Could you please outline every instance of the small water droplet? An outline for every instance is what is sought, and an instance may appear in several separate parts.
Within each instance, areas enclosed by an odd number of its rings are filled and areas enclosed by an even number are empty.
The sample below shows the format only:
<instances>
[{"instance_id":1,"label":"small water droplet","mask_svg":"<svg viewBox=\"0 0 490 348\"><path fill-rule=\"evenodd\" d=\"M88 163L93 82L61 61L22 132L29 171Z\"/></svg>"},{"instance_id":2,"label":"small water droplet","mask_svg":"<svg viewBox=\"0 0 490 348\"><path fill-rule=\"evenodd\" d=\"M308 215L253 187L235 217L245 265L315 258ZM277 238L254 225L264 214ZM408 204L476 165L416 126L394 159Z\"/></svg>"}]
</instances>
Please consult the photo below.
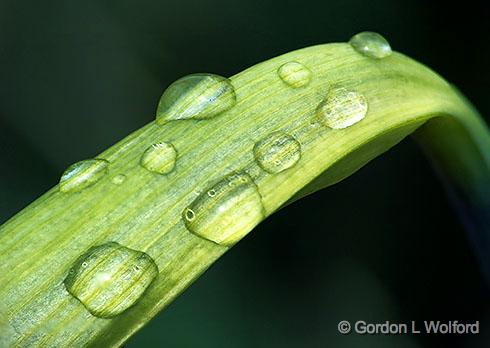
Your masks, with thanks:
<instances>
[{"instance_id":1,"label":"small water droplet","mask_svg":"<svg viewBox=\"0 0 490 348\"><path fill-rule=\"evenodd\" d=\"M338 88L330 91L327 96L319 105L317 109L316 114L320 122L329 128L338 129L344 129L362 120L366 115L368 108L367 102L364 96L356 92L347 90L343 88Z\"/></svg>"},{"instance_id":2,"label":"small water droplet","mask_svg":"<svg viewBox=\"0 0 490 348\"><path fill-rule=\"evenodd\" d=\"M121 185L126 179L126 175L122 174L118 174L112 178L112 183L116 185Z\"/></svg>"},{"instance_id":3,"label":"small water droplet","mask_svg":"<svg viewBox=\"0 0 490 348\"><path fill-rule=\"evenodd\" d=\"M279 173L295 165L299 160L301 156L301 147L299 142L291 136L282 132L275 132L270 134L255 144L253 151L255 159L261 168L267 172L272 173Z\"/></svg>"},{"instance_id":4,"label":"small water droplet","mask_svg":"<svg viewBox=\"0 0 490 348\"><path fill-rule=\"evenodd\" d=\"M165 91L160 99L157 111L156 122L159 124L163 124L171 120L188 119L204 119L213 117L233 107L236 103L236 94L230 80L224 77L213 74L193 74L181 78L170 85Z\"/></svg>"},{"instance_id":5,"label":"small water droplet","mask_svg":"<svg viewBox=\"0 0 490 348\"><path fill-rule=\"evenodd\" d=\"M144 292L158 274L158 267L150 256L143 252L128 248L114 242L110 242L105 244L93 247L76 260L64 281L67 291L81 302L92 315L103 318L111 318L121 313L136 303L141 297Z\"/></svg>"},{"instance_id":6,"label":"small water droplet","mask_svg":"<svg viewBox=\"0 0 490 348\"><path fill-rule=\"evenodd\" d=\"M229 246L234 244L263 219L264 215L264 209L262 205L261 197L255 184L249 175L245 173L235 173L225 177L214 185L206 190L189 205L183 212L183 220L186 227L189 231L198 236L224 246ZM211 197L207 192L214 191L215 195Z\"/></svg>"},{"instance_id":7,"label":"small water droplet","mask_svg":"<svg viewBox=\"0 0 490 348\"><path fill-rule=\"evenodd\" d=\"M177 156L177 152L172 144L164 142L160 142L152 145L146 149L141 158L140 163L143 167L152 172L163 174L168 174L174 169Z\"/></svg>"},{"instance_id":8,"label":"small water droplet","mask_svg":"<svg viewBox=\"0 0 490 348\"><path fill-rule=\"evenodd\" d=\"M88 159L76 163L68 167L62 175L59 184L59 188L61 192L78 192L94 184L102 178L107 173L109 162L103 159Z\"/></svg>"},{"instance_id":9,"label":"small water droplet","mask_svg":"<svg viewBox=\"0 0 490 348\"><path fill-rule=\"evenodd\" d=\"M283 81L288 85L292 87L297 88L307 85L311 80L312 73L309 69L302 64L294 61L286 63L279 67L278 74Z\"/></svg>"},{"instance_id":10,"label":"small water droplet","mask_svg":"<svg viewBox=\"0 0 490 348\"><path fill-rule=\"evenodd\" d=\"M355 35L350 39L349 44L358 52L364 55L369 57L378 59L386 57L391 55L392 51L390 46L388 42L384 37L377 33L373 32L365 31Z\"/></svg>"},{"instance_id":11,"label":"small water droplet","mask_svg":"<svg viewBox=\"0 0 490 348\"><path fill-rule=\"evenodd\" d=\"M193 210L189 208L187 208L185 209L185 213L184 215L186 220L189 221L189 222L194 220L195 216L195 214Z\"/></svg>"}]
</instances>

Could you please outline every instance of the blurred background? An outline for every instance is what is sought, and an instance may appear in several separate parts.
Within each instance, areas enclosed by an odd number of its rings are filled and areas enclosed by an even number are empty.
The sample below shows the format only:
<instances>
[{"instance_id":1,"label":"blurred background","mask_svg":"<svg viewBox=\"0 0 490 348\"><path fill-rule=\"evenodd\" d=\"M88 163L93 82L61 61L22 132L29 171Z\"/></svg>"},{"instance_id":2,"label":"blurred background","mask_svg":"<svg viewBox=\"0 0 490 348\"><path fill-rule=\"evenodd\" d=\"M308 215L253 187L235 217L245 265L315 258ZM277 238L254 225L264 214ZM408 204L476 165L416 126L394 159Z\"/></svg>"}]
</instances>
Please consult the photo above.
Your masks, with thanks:
<instances>
[{"instance_id":1,"label":"blurred background","mask_svg":"<svg viewBox=\"0 0 490 348\"><path fill-rule=\"evenodd\" d=\"M164 88L181 76L198 71L230 76L258 62L289 51L318 43L345 41L361 30L379 31L389 40L393 48L423 62L460 88L488 120L490 115L489 80L490 13L482 3L468 1L456 4L421 1L356 0L318 1L229 0L51 1L0 1L0 224L55 184L67 165L95 155L153 119L157 102ZM266 220L223 257L190 288L129 341L124 347L423 347L488 347L490 343L490 303L488 293L462 226L429 164L411 139L406 140L341 183L295 203ZM470 322L480 320L481 332L478 336L424 335L400 336L342 336L336 331L339 320L366 321L456 320Z\"/></svg>"}]
</instances>

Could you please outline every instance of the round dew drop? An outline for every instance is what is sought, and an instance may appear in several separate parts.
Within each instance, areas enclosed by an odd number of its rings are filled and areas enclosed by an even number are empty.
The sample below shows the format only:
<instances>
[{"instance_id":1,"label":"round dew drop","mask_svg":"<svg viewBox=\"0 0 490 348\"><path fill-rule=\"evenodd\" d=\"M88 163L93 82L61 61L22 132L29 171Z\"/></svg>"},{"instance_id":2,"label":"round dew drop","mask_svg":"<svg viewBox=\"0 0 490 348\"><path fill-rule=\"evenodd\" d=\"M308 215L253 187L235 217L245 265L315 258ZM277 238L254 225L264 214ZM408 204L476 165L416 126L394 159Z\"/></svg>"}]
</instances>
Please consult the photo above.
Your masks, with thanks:
<instances>
[{"instance_id":1,"label":"round dew drop","mask_svg":"<svg viewBox=\"0 0 490 348\"><path fill-rule=\"evenodd\" d=\"M294 88L297 88L305 86L311 81L312 74L310 70L302 64L297 62L289 62L284 64L280 66L277 72L282 81L283 81L288 85Z\"/></svg>"},{"instance_id":2,"label":"round dew drop","mask_svg":"<svg viewBox=\"0 0 490 348\"><path fill-rule=\"evenodd\" d=\"M107 174L109 162L103 159L88 159L76 163L68 167L61 177L59 184L59 188L61 192L78 192L94 184Z\"/></svg>"},{"instance_id":3,"label":"round dew drop","mask_svg":"<svg viewBox=\"0 0 490 348\"><path fill-rule=\"evenodd\" d=\"M190 208L186 208L186 210L184 212L184 216L186 220L186 221L190 222L194 220L195 216L195 215L194 211Z\"/></svg>"},{"instance_id":4,"label":"round dew drop","mask_svg":"<svg viewBox=\"0 0 490 348\"><path fill-rule=\"evenodd\" d=\"M174 169L177 157L177 153L173 145L169 143L164 142L160 142L152 145L146 149L141 158L140 161L141 166L150 171L161 174L168 174Z\"/></svg>"},{"instance_id":5,"label":"round dew drop","mask_svg":"<svg viewBox=\"0 0 490 348\"><path fill-rule=\"evenodd\" d=\"M64 284L68 292L80 301L92 315L103 318L110 318L116 316L135 304L141 297L158 273L158 267L150 256L143 252L131 249L114 242L111 242L97 246L91 248L74 262L65 279Z\"/></svg>"},{"instance_id":6,"label":"round dew drop","mask_svg":"<svg viewBox=\"0 0 490 348\"><path fill-rule=\"evenodd\" d=\"M205 119L214 117L231 108L236 104L236 96L234 88L230 80L224 77L213 74L193 74L181 78L170 85L163 94L159 102L156 115L156 123L163 124L171 120L194 119Z\"/></svg>"},{"instance_id":7,"label":"round dew drop","mask_svg":"<svg viewBox=\"0 0 490 348\"><path fill-rule=\"evenodd\" d=\"M229 246L234 244L238 241L262 220L264 216L264 209L262 204L261 197L255 184L249 175L245 173L235 173L227 176L222 179L214 185L205 190L183 211L182 218L185 225L189 231L197 236L224 246Z\"/></svg>"},{"instance_id":8,"label":"round dew drop","mask_svg":"<svg viewBox=\"0 0 490 348\"><path fill-rule=\"evenodd\" d=\"M253 149L255 160L264 171L271 173L278 173L294 166L299 160L301 156L301 145L294 137L282 132L275 132L270 134L255 144Z\"/></svg>"},{"instance_id":9,"label":"round dew drop","mask_svg":"<svg viewBox=\"0 0 490 348\"><path fill-rule=\"evenodd\" d=\"M362 32L355 35L350 39L349 44L358 52L368 57L373 58L380 59L391 55L392 51L390 45L386 39L378 33L366 31L367 32Z\"/></svg>"},{"instance_id":10,"label":"round dew drop","mask_svg":"<svg viewBox=\"0 0 490 348\"><path fill-rule=\"evenodd\" d=\"M328 95L319 105L316 111L316 115L320 123L330 128L337 129L343 129L353 125L363 119L366 115L368 108L367 102L364 96L354 91L350 91L343 88L339 88L329 91Z\"/></svg>"}]
</instances>

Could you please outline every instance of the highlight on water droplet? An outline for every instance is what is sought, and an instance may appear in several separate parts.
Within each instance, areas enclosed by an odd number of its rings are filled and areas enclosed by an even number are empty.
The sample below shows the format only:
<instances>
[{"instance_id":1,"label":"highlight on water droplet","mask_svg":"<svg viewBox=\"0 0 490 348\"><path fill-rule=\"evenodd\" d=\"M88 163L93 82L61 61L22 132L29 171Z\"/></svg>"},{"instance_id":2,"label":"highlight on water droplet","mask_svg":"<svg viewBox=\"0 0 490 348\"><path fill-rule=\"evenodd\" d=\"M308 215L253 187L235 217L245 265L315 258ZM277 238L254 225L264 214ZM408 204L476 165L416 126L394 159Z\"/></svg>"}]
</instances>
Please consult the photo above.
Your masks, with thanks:
<instances>
[{"instance_id":1,"label":"highlight on water droplet","mask_svg":"<svg viewBox=\"0 0 490 348\"><path fill-rule=\"evenodd\" d=\"M369 57L378 59L386 57L391 55L392 51L390 45L386 39L381 35L377 33L373 32L365 31L355 35L349 40L349 44L358 52L364 55Z\"/></svg>"},{"instance_id":2,"label":"highlight on water droplet","mask_svg":"<svg viewBox=\"0 0 490 348\"><path fill-rule=\"evenodd\" d=\"M204 119L214 117L236 105L236 96L234 88L230 80L224 77L213 74L200 74L193 74L180 78L169 86L163 94L159 102L156 115L156 123L163 124L171 120L192 119Z\"/></svg>"},{"instance_id":3,"label":"highlight on water droplet","mask_svg":"<svg viewBox=\"0 0 490 348\"><path fill-rule=\"evenodd\" d=\"M350 91L344 88L337 88L329 91L326 98L319 104L316 111L316 115L320 123L330 128L337 129L344 129L362 120L366 115L368 108L367 101L363 95L354 91Z\"/></svg>"},{"instance_id":4,"label":"highlight on water droplet","mask_svg":"<svg viewBox=\"0 0 490 348\"><path fill-rule=\"evenodd\" d=\"M172 144L164 142L159 142L148 147L143 154L140 160L141 166L152 172L163 174L168 174L174 169L177 157L177 152Z\"/></svg>"},{"instance_id":5,"label":"highlight on water droplet","mask_svg":"<svg viewBox=\"0 0 490 348\"><path fill-rule=\"evenodd\" d=\"M224 246L229 246L234 244L246 234L264 218L264 210L259 192L251 177L245 173L234 173L227 176L206 190L192 202L189 206L184 209L182 218L187 229L194 234L200 237Z\"/></svg>"},{"instance_id":6,"label":"highlight on water droplet","mask_svg":"<svg viewBox=\"0 0 490 348\"><path fill-rule=\"evenodd\" d=\"M312 74L310 70L305 66L301 63L292 61L284 64L280 66L277 72L282 81L283 81L288 85L292 87L297 88L302 87L308 84L311 80Z\"/></svg>"},{"instance_id":7,"label":"highlight on water droplet","mask_svg":"<svg viewBox=\"0 0 490 348\"><path fill-rule=\"evenodd\" d=\"M261 168L267 172L272 173L278 173L294 166L299 160L301 156L301 145L295 138L283 132L274 132L265 137L254 145L253 151L255 159Z\"/></svg>"},{"instance_id":8,"label":"highlight on water droplet","mask_svg":"<svg viewBox=\"0 0 490 348\"><path fill-rule=\"evenodd\" d=\"M117 185L121 185L126 179L126 175L122 174L119 174L115 176L111 180L113 184Z\"/></svg>"},{"instance_id":9,"label":"highlight on water droplet","mask_svg":"<svg viewBox=\"0 0 490 348\"><path fill-rule=\"evenodd\" d=\"M158 268L153 259L146 253L125 247L115 242L111 242L92 247L75 261L64 280L64 284L68 292L80 301L92 315L103 318L110 318L116 316L135 304L141 297L158 273Z\"/></svg>"},{"instance_id":10,"label":"highlight on water droplet","mask_svg":"<svg viewBox=\"0 0 490 348\"><path fill-rule=\"evenodd\" d=\"M107 173L109 162L103 159L88 159L76 163L68 167L62 175L59 184L59 188L61 192L78 192L94 184L102 178Z\"/></svg>"}]
</instances>

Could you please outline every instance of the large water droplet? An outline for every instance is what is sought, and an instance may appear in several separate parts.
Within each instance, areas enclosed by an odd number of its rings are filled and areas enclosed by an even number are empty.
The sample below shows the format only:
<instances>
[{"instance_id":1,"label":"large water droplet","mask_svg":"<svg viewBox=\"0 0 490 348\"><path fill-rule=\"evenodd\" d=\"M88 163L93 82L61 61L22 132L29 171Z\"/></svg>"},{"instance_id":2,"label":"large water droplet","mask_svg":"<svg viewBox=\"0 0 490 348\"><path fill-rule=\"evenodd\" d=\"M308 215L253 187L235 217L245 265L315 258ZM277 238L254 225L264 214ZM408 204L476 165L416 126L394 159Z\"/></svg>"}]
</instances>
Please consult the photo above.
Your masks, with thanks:
<instances>
[{"instance_id":1,"label":"large water droplet","mask_svg":"<svg viewBox=\"0 0 490 348\"><path fill-rule=\"evenodd\" d=\"M229 79L213 74L192 74L179 79L170 85L163 94L159 102L156 121L159 125L171 120L188 119L204 119L213 117L229 109L236 104L236 98L235 91Z\"/></svg>"},{"instance_id":2,"label":"large water droplet","mask_svg":"<svg viewBox=\"0 0 490 348\"><path fill-rule=\"evenodd\" d=\"M110 242L105 244L93 247L77 259L72 266L64 282L67 291L81 302L92 315L104 318L114 317L135 304L158 274L158 267L150 256L143 252L131 249L114 242Z\"/></svg>"},{"instance_id":3,"label":"large water droplet","mask_svg":"<svg viewBox=\"0 0 490 348\"><path fill-rule=\"evenodd\" d=\"M140 164L145 168L150 171L161 174L167 174L171 172L175 166L177 156L177 152L172 144L164 142L160 142L152 145L146 149L142 156L140 160Z\"/></svg>"},{"instance_id":4,"label":"large water droplet","mask_svg":"<svg viewBox=\"0 0 490 348\"><path fill-rule=\"evenodd\" d=\"M244 173L236 173L227 176L216 184L203 191L183 212L183 220L188 230L198 236L214 242L221 245L227 246L232 245L238 241L263 219L264 215L264 211L261 200L261 197L255 184L249 175Z\"/></svg>"},{"instance_id":5,"label":"large water droplet","mask_svg":"<svg viewBox=\"0 0 490 348\"><path fill-rule=\"evenodd\" d=\"M346 128L362 120L366 115L368 108L367 102L363 95L356 92L347 90L343 88L339 88L329 91L327 96L319 105L317 109L316 114L320 122L326 126L335 129L341 129Z\"/></svg>"},{"instance_id":6,"label":"large water droplet","mask_svg":"<svg viewBox=\"0 0 490 348\"><path fill-rule=\"evenodd\" d=\"M63 173L59 183L59 188L61 192L77 192L96 183L98 181L107 173L109 161L101 159L90 159L78 162L68 167L64 173Z\"/></svg>"},{"instance_id":7,"label":"large water droplet","mask_svg":"<svg viewBox=\"0 0 490 348\"><path fill-rule=\"evenodd\" d=\"M297 88L307 85L310 82L312 74L310 70L302 64L297 62L289 62L282 65L278 70L278 74L283 81L288 85L292 87Z\"/></svg>"},{"instance_id":8,"label":"large water droplet","mask_svg":"<svg viewBox=\"0 0 490 348\"><path fill-rule=\"evenodd\" d=\"M377 33L373 32L366 31L357 34L352 37L349 42L352 47L357 51L362 54L369 57L378 59L383 58L389 56L392 52L391 48L388 42L384 37Z\"/></svg>"},{"instance_id":9,"label":"large water droplet","mask_svg":"<svg viewBox=\"0 0 490 348\"><path fill-rule=\"evenodd\" d=\"M253 151L255 159L261 168L270 173L279 173L295 165L299 160L301 156L301 147L299 142L291 136L282 132L275 132L270 134L255 144Z\"/></svg>"}]
</instances>

